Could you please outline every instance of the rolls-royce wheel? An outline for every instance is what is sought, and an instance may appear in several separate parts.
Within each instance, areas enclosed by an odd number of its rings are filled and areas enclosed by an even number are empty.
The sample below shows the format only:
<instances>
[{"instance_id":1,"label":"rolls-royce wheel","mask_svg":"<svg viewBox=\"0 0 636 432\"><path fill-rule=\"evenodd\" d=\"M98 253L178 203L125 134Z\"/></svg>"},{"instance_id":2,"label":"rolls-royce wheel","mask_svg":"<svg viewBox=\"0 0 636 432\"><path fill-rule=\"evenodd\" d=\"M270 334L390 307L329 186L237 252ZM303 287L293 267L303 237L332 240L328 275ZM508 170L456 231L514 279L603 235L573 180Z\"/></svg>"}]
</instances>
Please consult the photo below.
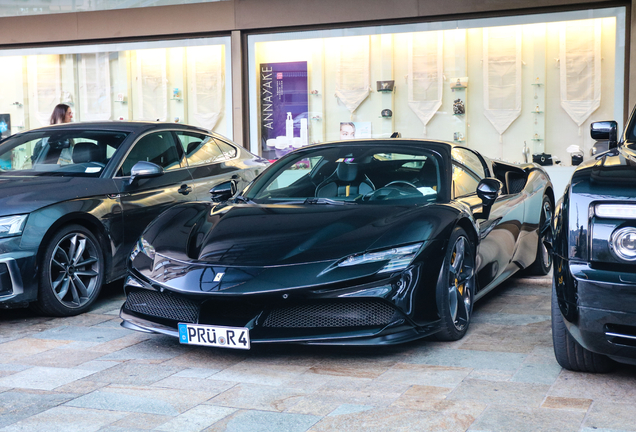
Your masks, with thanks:
<instances>
[{"instance_id":1,"label":"rolls-royce wheel","mask_svg":"<svg viewBox=\"0 0 636 432\"><path fill-rule=\"evenodd\" d=\"M40 266L38 299L35 305L35 309L47 315L54 316L71 316L80 314L88 310L98 296L102 285L104 264L103 253L95 236L85 227L78 225L68 225L60 230L50 239L42 256Z\"/></svg>"},{"instance_id":2,"label":"rolls-royce wheel","mask_svg":"<svg viewBox=\"0 0 636 432\"><path fill-rule=\"evenodd\" d=\"M538 230L538 241L536 257L534 263L528 267L527 273L531 275L546 275L550 272L552 265L552 255L553 233L552 223L553 211L553 206L550 199L546 194L543 198L539 227Z\"/></svg>"},{"instance_id":3,"label":"rolls-royce wheel","mask_svg":"<svg viewBox=\"0 0 636 432\"><path fill-rule=\"evenodd\" d=\"M449 240L449 245L441 269L436 288L437 305L441 321L441 330L435 335L438 340L453 341L461 339L466 333L469 326L472 313L475 284L475 248L464 229L456 226Z\"/></svg>"},{"instance_id":4,"label":"rolls-royce wheel","mask_svg":"<svg viewBox=\"0 0 636 432\"><path fill-rule=\"evenodd\" d=\"M554 352L558 363L567 370L593 373L604 373L612 371L616 363L606 356L592 352L583 347L572 337L567 329L559 308L555 287L553 282L551 306L551 313L552 317L551 322Z\"/></svg>"}]
</instances>

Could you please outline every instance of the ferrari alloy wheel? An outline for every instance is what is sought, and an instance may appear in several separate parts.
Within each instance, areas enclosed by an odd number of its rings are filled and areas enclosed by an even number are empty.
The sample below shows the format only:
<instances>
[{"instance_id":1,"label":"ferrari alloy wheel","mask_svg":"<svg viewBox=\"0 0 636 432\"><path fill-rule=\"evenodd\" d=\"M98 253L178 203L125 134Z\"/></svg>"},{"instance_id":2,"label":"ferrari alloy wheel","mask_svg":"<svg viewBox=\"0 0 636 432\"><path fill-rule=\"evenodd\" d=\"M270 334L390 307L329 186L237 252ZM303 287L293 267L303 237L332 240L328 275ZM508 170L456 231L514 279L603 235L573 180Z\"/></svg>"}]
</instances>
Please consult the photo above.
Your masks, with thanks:
<instances>
[{"instance_id":1,"label":"ferrari alloy wheel","mask_svg":"<svg viewBox=\"0 0 636 432\"><path fill-rule=\"evenodd\" d=\"M464 336L468 328L472 314L475 283L475 258L474 247L471 243L467 234L462 228L456 227L452 233L438 280L437 289L437 303L441 321L441 331L436 334L438 340L459 340Z\"/></svg>"},{"instance_id":2,"label":"ferrari alloy wheel","mask_svg":"<svg viewBox=\"0 0 636 432\"><path fill-rule=\"evenodd\" d=\"M582 346L570 335L560 311L557 298L555 286L553 281L551 308L552 319L551 321L554 353L558 363L562 367L569 370L592 373L604 373L612 371L616 364L608 357L588 350Z\"/></svg>"},{"instance_id":3,"label":"ferrari alloy wheel","mask_svg":"<svg viewBox=\"0 0 636 432\"><path fill-rule=\"evenodd\" d=\"M40 287L39 296L36 308L47 315L58 316L70 316L80 314L87 310L97 297L101 288L103 277L103 255L97 239L89 230L82 226L76 225L69 225L55 234L46 247L40 265Z\"/></svg>"},{"instance_id":4,"label":"ferrari alloy wheel","mask_svg":"<svg viewBox=\"0 0 636 432\"><path fill-rule=\"evenodd\" d=\"M544 195L543 199L539 226L538 231L538 239L537 252L535 261L528 269L530 274L535 275L544 275L548 274L552 266L552 255L553 233L552 221L553 215L553 209L552 204L548 196Z\"/></svg>"}]
</instances>

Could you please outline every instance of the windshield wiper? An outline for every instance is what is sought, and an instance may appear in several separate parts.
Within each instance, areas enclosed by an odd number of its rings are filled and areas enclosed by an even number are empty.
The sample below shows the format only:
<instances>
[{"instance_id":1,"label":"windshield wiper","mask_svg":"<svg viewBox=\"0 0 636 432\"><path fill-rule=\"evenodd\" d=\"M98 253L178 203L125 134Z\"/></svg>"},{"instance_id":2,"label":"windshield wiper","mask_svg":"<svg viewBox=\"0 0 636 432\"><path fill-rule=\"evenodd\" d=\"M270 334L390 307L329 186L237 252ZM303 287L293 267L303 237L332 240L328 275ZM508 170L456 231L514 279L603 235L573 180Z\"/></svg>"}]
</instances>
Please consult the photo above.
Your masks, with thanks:
<instances>
[{"instance_id":1,"label":"windshield wiper","mask_svg":"<svg viewBox=\"0 0 636 432\"><path fill-rule=\"evenodd\" d=\"M307 198L304 202L304 204L319 204L336 205L340 205L355 204L357 203L351 201L335 200L327 198Z\"/></svg>"}]
</instances>

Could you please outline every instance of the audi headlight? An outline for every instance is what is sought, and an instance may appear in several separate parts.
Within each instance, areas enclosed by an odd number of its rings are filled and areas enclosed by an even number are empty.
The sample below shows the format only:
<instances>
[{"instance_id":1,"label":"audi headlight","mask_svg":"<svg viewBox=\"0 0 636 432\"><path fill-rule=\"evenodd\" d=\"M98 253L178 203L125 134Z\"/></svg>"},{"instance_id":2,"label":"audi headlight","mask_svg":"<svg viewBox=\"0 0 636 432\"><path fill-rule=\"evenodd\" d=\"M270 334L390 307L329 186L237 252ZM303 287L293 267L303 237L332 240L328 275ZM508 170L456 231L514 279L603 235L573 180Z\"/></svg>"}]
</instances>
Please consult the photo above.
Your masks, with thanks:
<instances>
[{"instance_id":1,"label":"audi headlight","mask_svg":"<svg viewBox=\"0 0 636 432\"><path fill-rule=\"evenodd\" d=\"M131 261L134 260L139 253L142 253L152 260L154 260L155 256L155 248L146 240L142 236L137 242L131 253L130 257Z\"/></svg>"},{"instance_id":2,"label":"audi headlight","mask_svg":"<svg viewBox=\"0 0 636 432\"><path fill-rule=\"evenodd\" d=\"M21 235L23 231L26 220L28 215L14 215L10 216L0 217L0 238L6 237L17 236Z\"/></svg>"},{"instance_id":3,"label":"audi headlight","mask_svg":"<svg viewBox=\"0 0 636 432\"><path fill-rule=\"evenodd\" d=\"M610 238L610 247L617 257L626 261L636 261L636 227L624 227L613 232Z\"/></svg>"},{"instance_id":4,"label":"audi headlight","mask_svg":"<svg viewBox=\"0 0 636 432\"><path fill-rule=\"evenodd\" d=\"M374 262L389 261L378 273L398 271L403 269L410 265L424 243L418 243L407 246L389 249L383 251L366 253L347 257L338 264L338 267L345 267Z\"/></svg>"}]
</instances>

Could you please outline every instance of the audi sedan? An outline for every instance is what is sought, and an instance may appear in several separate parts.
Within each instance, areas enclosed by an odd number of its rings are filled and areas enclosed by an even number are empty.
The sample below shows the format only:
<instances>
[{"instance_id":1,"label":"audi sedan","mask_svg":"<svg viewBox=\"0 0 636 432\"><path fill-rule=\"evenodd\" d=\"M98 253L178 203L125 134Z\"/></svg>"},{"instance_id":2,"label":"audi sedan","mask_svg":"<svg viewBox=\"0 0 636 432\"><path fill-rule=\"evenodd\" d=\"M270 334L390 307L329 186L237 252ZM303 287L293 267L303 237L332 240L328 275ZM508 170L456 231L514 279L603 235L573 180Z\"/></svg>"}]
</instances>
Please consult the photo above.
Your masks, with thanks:
<instances>
[{"instance_id":1,"label":"audi sedan","mask_svg":"<svg viewBox=\"0 0 636 432\"><path fill-rule=\"evenodd\" d=\"M55 125L14 135L0 141L0 308L31 306L46 315L69 316L85 312L96 299L103 284L125 276L126 260L135 242L151 220L169 207L185 201L210 201L210 191L222 183L233 190L246 186L267 166L267 162L221 136L196 127L169 123L133 122L101 122Z\"/></svg>"}]
</instances>

